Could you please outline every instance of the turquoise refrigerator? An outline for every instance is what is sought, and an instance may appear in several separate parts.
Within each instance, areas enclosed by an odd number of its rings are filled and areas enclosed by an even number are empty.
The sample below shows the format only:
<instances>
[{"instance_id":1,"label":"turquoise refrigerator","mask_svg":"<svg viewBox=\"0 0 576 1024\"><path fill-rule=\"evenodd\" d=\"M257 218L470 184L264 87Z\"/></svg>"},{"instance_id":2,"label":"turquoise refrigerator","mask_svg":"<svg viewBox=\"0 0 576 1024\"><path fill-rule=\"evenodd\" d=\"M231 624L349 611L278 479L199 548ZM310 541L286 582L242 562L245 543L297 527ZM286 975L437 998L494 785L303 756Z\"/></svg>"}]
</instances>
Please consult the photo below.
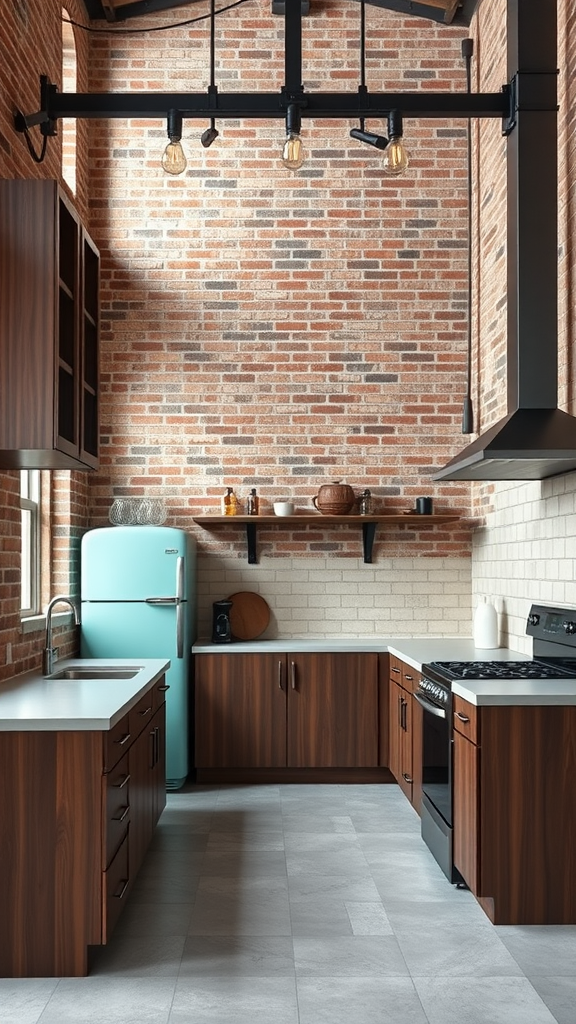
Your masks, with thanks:
<instances>
[{"instance_id":1,"label":"turquoise refrigerator","mask_svg":"<svg viewBox=\"0 0 576 1024\"><path fill-rule=\"evenodd\" d=\"M81 547L81 655L92 658L169 658L171 666L167 673L166 715L167 719L166 760L167 789L178 789L185 783L189 767L189 701L191 646L195 639L196 603L195 599L196 551L195 542L185 531L163 526L120 526L94 529L84 534Z\"/></svg>"}]
</instances>

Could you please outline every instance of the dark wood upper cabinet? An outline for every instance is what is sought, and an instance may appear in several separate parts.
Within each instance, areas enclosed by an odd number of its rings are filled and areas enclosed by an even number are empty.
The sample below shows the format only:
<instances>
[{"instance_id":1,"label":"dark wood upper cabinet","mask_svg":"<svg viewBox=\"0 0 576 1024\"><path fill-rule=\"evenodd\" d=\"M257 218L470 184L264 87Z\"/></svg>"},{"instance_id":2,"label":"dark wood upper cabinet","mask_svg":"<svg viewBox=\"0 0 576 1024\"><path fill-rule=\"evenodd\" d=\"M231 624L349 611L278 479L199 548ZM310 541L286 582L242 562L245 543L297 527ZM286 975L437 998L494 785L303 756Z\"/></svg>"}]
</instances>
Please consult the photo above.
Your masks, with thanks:
<instances>
[{"instance_id":1,"label":"dark wood upper cabinet","mask_svg":"<svg viewBox=\"0 0 576 1024\"><path fill-rule=\"evenodd\" d=\"M91 469L98 468L98 445L99 253L69 199L56 181L30 179L0 180L0 381L2 389L0 412L0 468Z\"/></svg>"}]
</instances>

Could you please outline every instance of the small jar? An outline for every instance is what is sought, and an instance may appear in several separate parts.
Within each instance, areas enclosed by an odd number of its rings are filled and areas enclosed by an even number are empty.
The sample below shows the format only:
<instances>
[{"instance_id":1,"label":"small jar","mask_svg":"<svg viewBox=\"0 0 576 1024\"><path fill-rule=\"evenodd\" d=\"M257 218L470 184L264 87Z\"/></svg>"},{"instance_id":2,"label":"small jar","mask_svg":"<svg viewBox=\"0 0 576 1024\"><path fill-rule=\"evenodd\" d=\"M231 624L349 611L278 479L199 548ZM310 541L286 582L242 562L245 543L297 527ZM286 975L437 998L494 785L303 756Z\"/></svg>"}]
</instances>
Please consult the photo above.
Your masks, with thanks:
<instances>
[{"instance_id":1,"label":"small jar","mask_svg":"<svg viewBox=\"0 0 576 1024\"><path fill-rule=\"evenodd\" d=\"M360 515L370 515L373 510L373 503L371 493L369 489L365 489L361 496L359 504L359 511Z\"/></svg>"},{"instance_id":2,"label":"small jar","mask_svg":"<svg viewBox=\"0 0 576 1024\"><path fill-rule=\"evenodd\" d=\"M259 512L259 499L255 488L252 488L250 493L248 496L246 506L246 514L256 516Z\"/></svg>"}]
</instances>

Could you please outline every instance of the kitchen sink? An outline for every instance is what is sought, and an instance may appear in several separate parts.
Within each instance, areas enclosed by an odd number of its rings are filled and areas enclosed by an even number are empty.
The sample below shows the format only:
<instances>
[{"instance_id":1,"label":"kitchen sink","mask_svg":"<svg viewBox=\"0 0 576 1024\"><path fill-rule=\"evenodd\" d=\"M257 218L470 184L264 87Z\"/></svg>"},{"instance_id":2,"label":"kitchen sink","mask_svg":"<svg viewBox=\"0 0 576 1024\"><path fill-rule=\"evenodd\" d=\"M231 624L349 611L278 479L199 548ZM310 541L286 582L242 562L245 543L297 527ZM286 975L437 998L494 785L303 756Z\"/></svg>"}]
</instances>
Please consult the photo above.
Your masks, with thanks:
<instances>
[{"instance_id":1,"label":"kitchen sink","mask_svg":"<svg viewBox=\"0 0 576 1024\"><path fill-rule=\"evenodd\" d=\"M133 678L141 671L141 667L137 666L134 667L130 666L122 668L114 667L99 667L92 668L85 667L71 667L52 674L49 678L56 680L88 680L111 679L129 679Z\"/></svg>"}]
</instances>

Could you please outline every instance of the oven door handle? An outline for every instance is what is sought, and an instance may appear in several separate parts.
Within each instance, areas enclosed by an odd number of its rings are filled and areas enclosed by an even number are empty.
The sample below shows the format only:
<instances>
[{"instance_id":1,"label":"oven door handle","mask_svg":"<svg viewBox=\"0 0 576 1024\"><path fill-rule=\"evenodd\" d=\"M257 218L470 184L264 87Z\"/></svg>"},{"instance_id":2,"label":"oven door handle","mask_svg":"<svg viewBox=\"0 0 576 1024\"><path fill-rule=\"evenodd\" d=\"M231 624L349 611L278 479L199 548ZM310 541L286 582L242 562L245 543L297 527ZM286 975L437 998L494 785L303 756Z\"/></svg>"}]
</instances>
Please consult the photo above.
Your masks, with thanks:
<instances>
[{"instance_id":1,"label":"oven door handle","mask_svg":"<svg viewBox=\"0 0 576 1024\"><path fill-rule=\"evenodd\" d=\"M418 703L422 706L424 710L442 719L446 719L446 711L432 704L418 693L414 693L413 695Z\"/></svg>"}]
</instances>

